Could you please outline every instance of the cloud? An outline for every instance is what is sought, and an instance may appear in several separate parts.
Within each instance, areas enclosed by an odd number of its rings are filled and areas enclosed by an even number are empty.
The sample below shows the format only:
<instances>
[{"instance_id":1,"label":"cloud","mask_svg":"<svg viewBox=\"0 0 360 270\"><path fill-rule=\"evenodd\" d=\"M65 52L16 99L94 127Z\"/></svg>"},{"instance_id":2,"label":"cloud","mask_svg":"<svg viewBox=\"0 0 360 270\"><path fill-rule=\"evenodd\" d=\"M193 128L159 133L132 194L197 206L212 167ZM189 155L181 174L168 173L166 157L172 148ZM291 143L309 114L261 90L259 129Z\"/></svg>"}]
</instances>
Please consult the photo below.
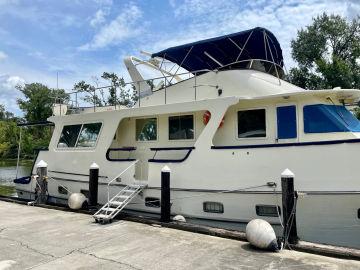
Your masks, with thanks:
<instances>
[{"instance_id":1,"label":"cloud","mask_svg":"<svg viewBox=\"0 0 360 270\"><path fill-rule=\"evenodd\" d=\"M2 51L0 51L0 61L4 60L9 56L7 54Z\"/></svg>"},{"instance_id":2,"label":"cloud","mask_svg":"<svg viewBox=\"0 0 360 270\"><path fill-rule=\"evenodd\" d=\"M18 115L20 112L16 102L17 98L21 97L21 93L15 87L18 85L23 85L25 84L25 80L19 76L0 75L0 104L3 104L7 110L12 112Z\"/></svg>"},{"instance_id":3,"label":"cloud","mask_svg":"<svg viewBox=\"0 0 360 270\"><path fill-rule=\"evenodd\" d=\"M147 42L148 50L153 51L164 49L168 47L182 44L198 40L236 32L249 29L254 27L261 26L266 28L273 32L280 42L282 48L286 66L291 67L296 64L291 57L291 40L296 37L298 30L312 23L312 18L325 12L329 14L338 14L346 17L350 19L360 14L360 1L356 0L347 0L340 2L336 0L289 0L285 1L279 0L263 0L255 1L249 0L245 1L233 0L209 0L205 1L197 0L170 0L169 4L173 8L172 12L179 22L190 22L185 24L182 30L163 35L155 43Z\"/></svg>"},{"instance_id":4,"label":"cloud","mask_svg":"<svg viewBox=\"0 0 360 270\"><path fill-rule=\"evenodd\" d=\"M142 16L142 12L139 7L132 3L125 7L121 13L113 20L109 23L100 28L100 30L96 33L91 42L86 44L78 48L81 50L95 50L104 48L113 45L119 44L125 40L134 37L138 35L142 30L141 26L135 25Z\"/></svg>"},{"instance_id":5,"label":"cloud","mask_svg":"<svg viewBox=\"0 0 360 270\"><path fill-rule=\"evenodd\" d=\"M105 21L105 16L107 15L106 12L105 12L101 9L97 11L94 16L90 21L90 25L93 27L96 27L104 23Z\"/></svg>"}]
</instances>

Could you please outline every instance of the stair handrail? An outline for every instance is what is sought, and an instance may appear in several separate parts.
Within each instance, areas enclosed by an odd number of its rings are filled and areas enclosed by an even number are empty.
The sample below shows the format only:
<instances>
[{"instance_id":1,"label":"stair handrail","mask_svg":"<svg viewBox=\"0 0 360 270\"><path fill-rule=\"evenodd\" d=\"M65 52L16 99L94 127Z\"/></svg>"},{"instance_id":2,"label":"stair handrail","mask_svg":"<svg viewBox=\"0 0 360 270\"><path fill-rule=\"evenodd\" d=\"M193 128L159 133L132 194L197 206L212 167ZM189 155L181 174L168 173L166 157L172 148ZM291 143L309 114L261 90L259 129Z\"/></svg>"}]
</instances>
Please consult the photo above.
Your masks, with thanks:
<instances>
[{"instance_id":1,"label":"stair handrail","mask_svg":"<svg viewBox=\"0 0 360 270\"><path fill-rule=\"evenodd\" d=\"M108 182L107 187L108 195L107 193L108 199L108 208L107 212L109 211L110 205L110 184L117 179L129 169L133 166L138 162L140 161L138 160L135 161L130 165L126 168L119 174L110 181Z\"/></svg>"}]
</instances>

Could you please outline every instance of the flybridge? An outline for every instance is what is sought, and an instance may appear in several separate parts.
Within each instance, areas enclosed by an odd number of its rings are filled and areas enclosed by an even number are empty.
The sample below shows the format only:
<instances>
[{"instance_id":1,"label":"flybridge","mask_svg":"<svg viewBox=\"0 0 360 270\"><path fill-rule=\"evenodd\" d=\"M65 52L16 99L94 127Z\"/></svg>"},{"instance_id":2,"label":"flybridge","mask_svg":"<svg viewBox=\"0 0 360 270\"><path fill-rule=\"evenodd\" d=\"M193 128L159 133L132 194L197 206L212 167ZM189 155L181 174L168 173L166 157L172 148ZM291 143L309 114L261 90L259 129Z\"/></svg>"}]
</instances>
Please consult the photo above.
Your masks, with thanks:
<instances>
[{"instance_id":1,"label":"flybridge","mask_svg":"<svg viewBox=\"0 0 360 270\"><path fill-rule=\"evenodd\" d=\"M258 27L249 30L213 38L199 41L187 44L169 48L165 50L152 54L152 58L159 57L170 61L177 64L190 72L207 69L211 70L220 69L231 64L248 60L256 59L270 61L283 68L283 59L281 47L275 36L268 30L264 28Z\"/></svg>"},{"instance_id":2,"label":"flybridge","mask_svg":"<svg viewBox=\"0 0 360 270\"><path fill-rule=\"evenodd\" d=\"M209 73L227 70L256 70L273 76L273 78L267 76L267 83L273 83L264 87L273 93L282 93L281 88L272 89L274 84L281 85L281 80L284 76L282 51L279 42L268 29L257 27L252 29L227 35L211 38L169 48L156 53L141 52L148 59L141 59L132 55L123 60L132 81L125 84L127 89L136 89L137 98L136 107L147 106L161 103L178 102L181 96L191 97L189 101L211 97L200 95L208 92L204 91L198 92L198 88L203 89L207 87L214 88L217 94L211 98L230 94L229 90L222 95L223 91L218 82L203 76ZM87 100L81 97L84 91L73 91L71 101L73 105L64 106L63 102L54 105L54 115L65 115L68 107L70 113L83 113L99 111L117 110L124 108L116 104L99 108L94 98L91 105L79 106L78 100ZM261 96L265 93L258 93L260 88L253 89L253 85L243 85L243 90L251 96ZM114 86L93 88L93 98L98 94L103 95L103 91ZM144 77L139 66L150 68L150 78ZM249 73L240 72L237 77L241 75L245 76L241 81L248 82ZM226 79L223 84L225 85L230 79ZM115 85L115 96L118 93ZM180 85L176 85L181 82L185 82Z\"/></svg>"}]
</instances>

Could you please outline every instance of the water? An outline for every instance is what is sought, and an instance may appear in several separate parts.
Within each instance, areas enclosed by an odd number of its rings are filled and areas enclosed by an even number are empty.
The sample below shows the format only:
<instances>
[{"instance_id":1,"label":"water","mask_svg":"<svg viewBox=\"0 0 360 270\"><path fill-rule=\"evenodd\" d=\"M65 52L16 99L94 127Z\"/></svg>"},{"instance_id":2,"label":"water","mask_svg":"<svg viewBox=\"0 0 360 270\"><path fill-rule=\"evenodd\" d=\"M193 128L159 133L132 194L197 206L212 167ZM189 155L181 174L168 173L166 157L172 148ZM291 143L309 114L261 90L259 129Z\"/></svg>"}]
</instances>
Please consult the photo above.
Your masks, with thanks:
<instances>
[{"instance_id":1,"label":"water","mask_svg":"<svg viewBox=\"0 0 360 270\"><path fill-rule=\"evenodd\" d=\"M16 160L0 160L0 195L7 196L14 196L15 194L15 190L13 181L16 177ZM30 175L31 170L32 166L32 161L28 160L24 160L20 161L18 173L18 177L21 177Z\"/></svg>"}]
</instances>

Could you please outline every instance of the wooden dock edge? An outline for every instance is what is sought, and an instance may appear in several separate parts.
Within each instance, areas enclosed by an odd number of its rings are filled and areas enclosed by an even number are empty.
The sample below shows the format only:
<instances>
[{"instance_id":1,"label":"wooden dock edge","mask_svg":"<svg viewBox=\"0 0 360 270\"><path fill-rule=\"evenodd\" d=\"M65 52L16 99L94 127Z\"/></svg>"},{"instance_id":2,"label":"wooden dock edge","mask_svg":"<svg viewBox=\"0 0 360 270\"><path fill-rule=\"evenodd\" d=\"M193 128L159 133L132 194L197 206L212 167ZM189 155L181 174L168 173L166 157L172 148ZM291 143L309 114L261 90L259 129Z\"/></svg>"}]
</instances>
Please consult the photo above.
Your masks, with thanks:
<instances>
[{"instance_id":1,"label":"wooden dock edge","mask_svg":"<svg viewBox=\"0 0 360 270\"><path fill-rule=\"evenodd\" d=\"M126 214L122 213L116 219L124 220L146 224L181 230L190 232L203 234L230 239L242 241L247 241L245 232L243 232L212 227L203 225L199 225L181 222L173 222L165 223L155 219L147 217L139 216L127 213ZM342 259L360 260L360 250L351 248L328 245L303 241L299 241L297 245L290 245L290 249L297 251ZM73 212L91 215L95 213L95 210L78 210L76 211L64 206L55 205L51 205L37 205L34 207L39 207L70 212ZM16 198L3 196L0 195L0 201L15 203L26 205L28 201Z\"/></svg>"}]
</instances>

